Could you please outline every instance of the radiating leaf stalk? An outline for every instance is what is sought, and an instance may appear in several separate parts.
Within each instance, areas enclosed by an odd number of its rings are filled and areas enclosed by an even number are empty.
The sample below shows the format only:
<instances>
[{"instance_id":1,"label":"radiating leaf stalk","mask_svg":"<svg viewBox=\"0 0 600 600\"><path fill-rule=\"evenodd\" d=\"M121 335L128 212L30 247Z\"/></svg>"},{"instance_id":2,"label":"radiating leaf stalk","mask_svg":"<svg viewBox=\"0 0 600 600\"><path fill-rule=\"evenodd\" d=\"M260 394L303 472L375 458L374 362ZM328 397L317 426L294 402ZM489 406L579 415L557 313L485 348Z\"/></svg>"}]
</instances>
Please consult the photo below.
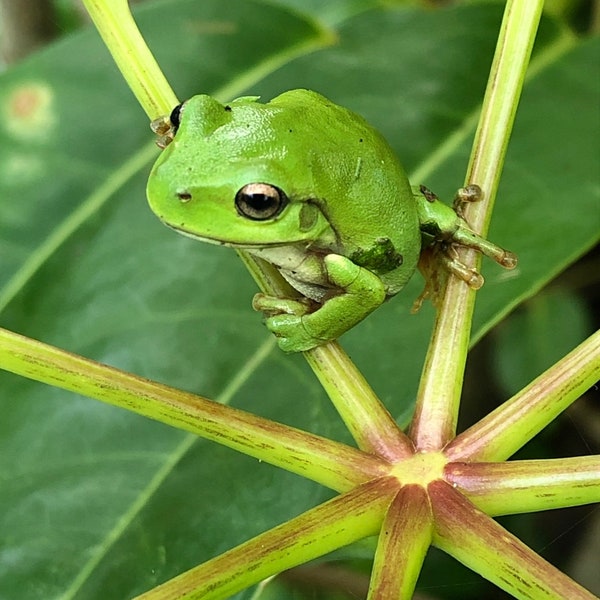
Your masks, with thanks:
<instances>
[{"instance_id":1,"label":"radiating leaf stalk","mask_svg":"<svg viewBox=\"0 0 600 600\"><path fill-rule=\"evenodd\" d=\"M446 454L451 461L467 460L472 461L500 461L509 457L532 438L590 387L600 379L600 331L598 331L514 396L478 422L451 441L446 450Z\"/></svg>"},{"instance_id":2,"label":"radiating leaf stalk","mask_svg":"<svg viewBox=\"0 0 600 600\"><path fill-rule=\"evenodd\" d=\"M380 531L369 590L368 600L411 600L421 568L432 539L433 525L431 510L426 491L421 485L411 484L402 487L390 505Z\"/></svg>"},{"instance_id":3,"label":"radiating leaf stalk","mask_svg":"<svg viewBox=\"0 0 600 600\"><path fill-rule=\"evenodd\" d=\"M35 380L109 403L222 444L264 461L321 483L336 490L347 490L356 485L386 472L388 466L385 461L340 443L289 427L131 374L84 358L0 328L0 368Z\"/></svg>"},{"instance_id":4,"label":"radiating leaf stalk","mask_svg":"<svg viewBox=\"0 0 600 600\"><path fill-rule=\"evenodd\" d=\"M465 215L473 229L485 235L523 83L543 6L543 0L508 0L480 117L465 183L477 183L484 192L484 199L465 208ZM467 284L455 277L449 277L441 302L429 347L418 393L416 410L411 428L411 436L419 450L434 450L443 447L455 434L475 298L475 293ZM476 252L463 250L459 254L462 262L470 268L477 268L480 260Z\"/></svg>"},{"instance_id":5,"label":"radiating leaf stalk","mask_svg":"<svg viewBox=\"0 0 600 600\"><path fill-rule=\"evenodd\" d=\"M336 341L304 353L306 359L318 377L331 400L337 409L359 447L366 452L373 453L391 461L396 461L412 455L414 451L411 441L399 428L394 419L377 397L362 375Z\"/></svg>"},{"instance_id":6,"label":"radiating leaf stalk","mask_svg":"<svg viewBox=\"0 0 600 600\"><path fill-rule=\"evenodd\" d=\"M138 597L138 600L223 600L244 589L272 575L306 562L363 538L376 533L381 525L386 510L393 497L398 481L392 477L371 481L329 501L324 503L281 525L264 533L229 551L186 572L158 587Z\"/></svg>"},{"instance_id":7,"label":"radiating leaf stalk","mask_svg":"<svg viewBox=\"0 0 600 600\"><path fill-rule=\"evenodd\" d=\"M428 486L435 522L434 544L514 597L523 600L594 600L594 596L553 566L487 515L470 503L461 493L444 481L435 481Z\"/></svg>"},{"instance_id":8,"label":"radiating leaf stalk","mask_svg":"<svg viewBox=\"0 0 600 600\"><path fill-rule=\"evenodd\" d=\"M489 515L501 515L522 513L569 507L600 502L600 455L540 460L525 460L485 463L448 463L444 471L445 479L460 490L479 508Z\"/></svg>"},{"instance_id":9,"label":"radiating leaf stalk","mask_svg":"<svg viewBox=\"0 0 600 600\"><path fill-rule=\"evenodd\" d=\"M164 115L168 115L179 102L139 31L132 16L127 0L82 0L88 12L123 76L151 121Z\"/></svg>"}]
</instances>

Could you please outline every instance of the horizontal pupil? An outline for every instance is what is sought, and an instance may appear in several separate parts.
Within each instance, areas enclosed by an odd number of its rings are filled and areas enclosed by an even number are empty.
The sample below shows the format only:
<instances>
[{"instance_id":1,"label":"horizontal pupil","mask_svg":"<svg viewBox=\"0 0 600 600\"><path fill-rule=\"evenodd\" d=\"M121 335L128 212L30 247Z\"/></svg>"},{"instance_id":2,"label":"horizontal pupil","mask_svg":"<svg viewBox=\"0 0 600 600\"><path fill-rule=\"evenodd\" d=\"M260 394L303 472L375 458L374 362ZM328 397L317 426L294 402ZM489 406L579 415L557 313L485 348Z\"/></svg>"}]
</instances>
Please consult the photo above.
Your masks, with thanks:
<instances>
[{"instance_id":1,"label":"horizontal pupil","mask_svg":"<svg viewBox=\"0 0 600 600\"><path fill-rule=\"evenodd\" d=\"M254 183L246 185L238 191L235 197L235 201L236 209L240 215L253 220L260 221L271 219L277 215L285 205L287 200L286 196L280 189L268 184L262 183Z\"/></svg>"},{"instance_id":2,"label":"horizontal pupil","mask_svg":"<svg viewBox=\"0 0 600 600\"><path fill-rule=\"evenodd\" d=\"M274 202L275 198L268 196L264 194L252 194L248 196L248 203L256 208L261 208Z\"/></svg>"}]
</instances>

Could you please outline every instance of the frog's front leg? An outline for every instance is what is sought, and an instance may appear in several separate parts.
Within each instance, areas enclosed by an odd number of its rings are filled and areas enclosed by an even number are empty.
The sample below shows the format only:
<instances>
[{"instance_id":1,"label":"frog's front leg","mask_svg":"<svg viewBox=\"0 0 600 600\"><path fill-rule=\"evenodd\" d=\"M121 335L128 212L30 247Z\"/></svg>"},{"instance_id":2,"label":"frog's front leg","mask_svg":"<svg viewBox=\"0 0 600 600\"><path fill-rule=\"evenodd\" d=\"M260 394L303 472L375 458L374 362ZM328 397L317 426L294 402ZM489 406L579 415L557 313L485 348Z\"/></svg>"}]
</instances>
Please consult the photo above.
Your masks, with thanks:
<instances>
[{"instance_id":1,"label":"frog's front leg","mask_svg":"<svg viewBox=\"0 0 600 600\"><path fill-rule=\"evenodd\" d=\"M449 207L438 200L436 196L423 186L415 190L421 230L434 241L447 244L449 250L441 254L442 262L448 270L469 284L472 288L479 288L483 283L483 279L477 271L469 268L459 261L453 248L459 246L473 248L492 259L505 268L512 269L516 267L517 261L516 255L500 247L472 231L462 216L462 206L466 203L480 200L482 196L481 189L475 185L471 185L459 190L453 208Z\"/></svg>"},{"instance_id":2,"label":"frog's front leg","mask_svg":"<svg viewBox=\"0 0 600 600\"><path fill-rule=\"evenodd\" d=\"M287 352L305 351L337 338L355 325L383 303L386 297L384 285L377 275L368 270L357 265L347 258L336 254L331 254L324 257L323 264L327 278L336 289L316 310L310 311L308 303L302 300L284 299L258 294L254 297L253 308L266 313L266 327L275 334L281 349Z\"/></svg>"}]
</instances>

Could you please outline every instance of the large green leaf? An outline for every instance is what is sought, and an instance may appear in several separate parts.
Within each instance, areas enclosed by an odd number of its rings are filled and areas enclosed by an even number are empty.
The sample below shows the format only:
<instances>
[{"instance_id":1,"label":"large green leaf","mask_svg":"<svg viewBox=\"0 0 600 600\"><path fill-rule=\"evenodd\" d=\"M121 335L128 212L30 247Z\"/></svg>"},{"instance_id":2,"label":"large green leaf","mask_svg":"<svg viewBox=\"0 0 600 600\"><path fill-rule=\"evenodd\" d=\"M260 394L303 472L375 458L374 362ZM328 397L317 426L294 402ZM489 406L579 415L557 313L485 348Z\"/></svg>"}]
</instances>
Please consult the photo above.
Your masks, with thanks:
<instances>
[{"instance_id":1,"label":"large green leaf","mask_svg":"<svg viewBox=\"0 0 600 600\"><path fill-rule=\"evenodd\" d=\"M243 372L244 380L233 400L236 406L344 441L350 438L302 360L264 347L272 341L249 305L255 286L232 251L191 242L161 226L145 206L144 185L154 151L147 123L93 31L63 41L0 77L0 325L95 359L214 398ZM329 493L306 481L169 428L89 400L1 374L0 445L0 598L125 598L142 591L315 504ZM437 149L443 148L427 173L427 185L449 197L462 180L473 130L469 125L481 100L501 15L497 8L485 6L438 11L372 9L359 12L360 2L339 3L325 15L335 32L312 18L269 3L244 0L186 0L149 6L139 13L139 24L181 98L200 92L235 95L255 92L269 97L292 87L310 87L363 114L384 132L411 172L420 171ZM540 68L525 90L490 237L520 254L519 272L507 274L492 264L479 297L474 334L479 336L520 299L529 296L596 241L600 224L597 210L598 78L589 77L598 55L598 42L577 44L567 52L561 30L546 22L537 52ZM344 337L343 342L395 415L405 414L412 405L433 316L430 306L411 317L408 309L423 285L417 276L404 292Z\"/></svg>"}]
</instances>

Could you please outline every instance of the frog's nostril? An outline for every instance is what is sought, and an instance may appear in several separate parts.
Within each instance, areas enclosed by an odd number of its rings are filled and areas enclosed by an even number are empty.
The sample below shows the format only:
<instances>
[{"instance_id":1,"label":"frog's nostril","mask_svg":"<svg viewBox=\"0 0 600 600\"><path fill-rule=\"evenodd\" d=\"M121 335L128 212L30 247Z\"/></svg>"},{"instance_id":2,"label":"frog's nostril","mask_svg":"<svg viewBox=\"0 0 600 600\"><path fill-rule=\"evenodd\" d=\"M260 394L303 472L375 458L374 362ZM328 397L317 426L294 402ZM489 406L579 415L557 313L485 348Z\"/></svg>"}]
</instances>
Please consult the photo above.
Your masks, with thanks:
<instances>
[{"instance_id":1,"label":"frog's nostril","mask_svg":"<svg viewBox=\"0 0 600 600\"><path fill-rule=\"evenodd\" d=\"M190 201L192 199L192 195L190 192L186 191L182 191L180 192L176 192L176 195L182 203L186 203Z\"/></svg>"}]
</instances>

